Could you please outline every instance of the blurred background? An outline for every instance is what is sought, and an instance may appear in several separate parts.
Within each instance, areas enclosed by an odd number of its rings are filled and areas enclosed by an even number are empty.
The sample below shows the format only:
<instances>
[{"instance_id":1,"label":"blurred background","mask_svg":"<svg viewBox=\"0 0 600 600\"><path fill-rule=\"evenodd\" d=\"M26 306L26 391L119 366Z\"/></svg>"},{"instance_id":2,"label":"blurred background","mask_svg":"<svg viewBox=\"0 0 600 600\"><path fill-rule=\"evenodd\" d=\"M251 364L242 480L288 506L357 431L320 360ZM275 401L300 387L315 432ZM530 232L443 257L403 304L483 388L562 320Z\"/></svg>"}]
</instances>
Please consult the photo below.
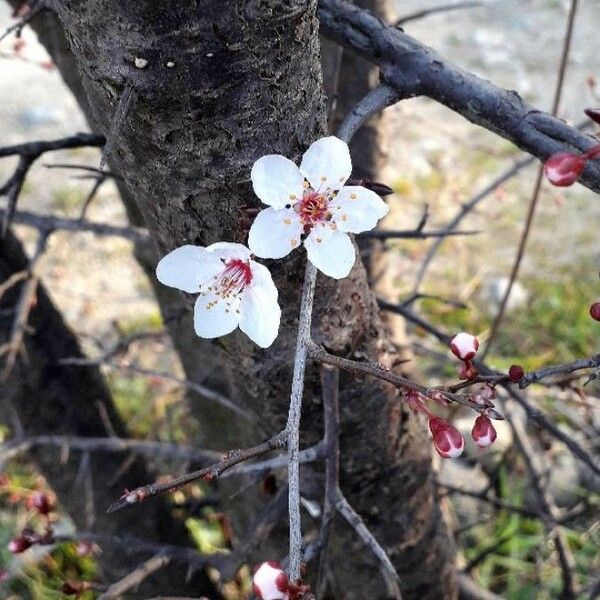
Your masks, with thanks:
<instances>
[{"instance_id":1,"label":"blurred background","mask_svg":"<svg viewBox=\"0 0 600 600\"><path fill-rule=\"evenodd\" d=\"M534 228L503 326L488 360L499 369L518 362L527 370L598 353L600 326L588 317L588 306L600 298L598 225L600 221L600 198L580 185L563 190L544 184ZM417 291L451 300L421 298L412 308L445 330L474 332L484 341L504 291L538 167L536 161L484 198L460 224L460 229L481 231L476 235L445 239L427 267L421 267L435 240L400 240L387 243L387 301L399 302ZM389 200L392 210L383 228L412 229L428 206L430 228L444 228L473 196L524 156L517 148L428 99L412 99L388 110L394 113L384 181L396 190ZM407 22L403 29L453 62L517 93L544 111L550 109L569 3L558 0L490 0L478 6L432 15ZM62 232L52 235L43 262L43 281L88 354L96 356L130 333L162 329L161 317L147 279L133 257L131 244L126 239ZM524 512L491 509L489 504L467 495L451 493L448 513L461 550L461 562L480 585L510 599L554 598L560 588L560 570L548 544L544 525ZM87 128L84 118L30 28L25 28L19 45L11 35L0 42L0 146L34 140L59 138ZM121 360L122 369L106 368L106 375L117 405L135 437L183 443L194 433L181 386L157 376L135 375L126 365L183 376L166 336L131 345ZM58 583L67 571L81 578L94 579L94 557L80 557L68 543L45 556L12 557L5 546L27 517L21 501L32 489L44 489L45 483L24 458L4 465L8 478L0 481L0 572L9 582L0 592L12 598L61 598ZM600 575L600 479L574 459L563 445L539 432L539 446L551 466L550 488L560 509L586 508L567 524L567 535L583 585ZM477 492L493 489L497 496L518 507L535 507L509 427L500 425L497 443L485 453L470 445L459 461L442 461L441 482ZM77 219L95 181L56 164L99 165L99 152L89 148L46 154L31 170L19 203L21 209ZM600 3L596 0L580 1L559 116L572 123L583 121L583 108L600 106L600 35ZM577 385L530 390L534 402L575 438L598 449L600 422L599 385L593 382L584 389ZM439 361L439 352L449 353L422 330L409 328L423 378L431 385L456 379L455 364ZM125 214L112 180L101 184L87 213L89 220L126 225ZM227 541L210 507L187 521L203 552L220 548ZM399 0L399 17L439 4L439 0ZM34 229L16 225L17 233L31 251L37 235ZM0 32L13 23L9 6L0 2ZM0 442L13 434L10 416L0 418ZM0 182L12 173L17 160L0 160ZM458 413L454 422L467 435L472 422ZM70 525L62 516L57 527L69 532ZM161 472L173 471L173 465L158 463ZM194 492L201 499L204 492L199 485Z\"/></svg>"}]
</instances>

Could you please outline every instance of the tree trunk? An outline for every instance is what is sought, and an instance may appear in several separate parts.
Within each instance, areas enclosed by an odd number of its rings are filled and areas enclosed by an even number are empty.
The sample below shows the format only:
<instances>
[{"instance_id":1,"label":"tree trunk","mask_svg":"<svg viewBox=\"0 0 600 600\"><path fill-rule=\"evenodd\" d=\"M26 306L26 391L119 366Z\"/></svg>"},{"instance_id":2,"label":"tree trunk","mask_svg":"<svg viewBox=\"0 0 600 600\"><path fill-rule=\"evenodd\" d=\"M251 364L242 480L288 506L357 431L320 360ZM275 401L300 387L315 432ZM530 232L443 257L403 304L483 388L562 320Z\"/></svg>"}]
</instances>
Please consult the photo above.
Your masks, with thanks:
<instances>
[{"instance_id":1,"label":"tree trunk","mask_svg":"<svg viewBox=\"0 0 600 600\"><path fill-rule=\"evenodd\" d=\"M218 240L244 241L242 206L259 204L248 183L251 163L265 153L280 153L297 160L305 148L325 131L315 2L303 0L274 1L184 2L167 10L148 0L132 4L108 0L84 2L66 0L57 7L80 69L98 131L110 134L112 117L125 92L134 99L114 139L114 157L150 230L164 252L185 243L206 245ZM428 444L423 444L423 426L407 412L397 394L372 380L361 381L342 375L342 487L389 553L402 578L403 592L407 598L449 598L454 596L453 552L435 500ZM304 260L303 252L297 251L287 260L270 265L279 290L283 312L280 336L271 348L262 351L237 332L217 342L221 371L230 374L229 394L253 410L272 434L285 424ZM363 267L358 261L349 278L338 282L320 276L315 305L315 339L336 354L357 358L366 356L389 363L393 357ZM336 575L344 583L344 598L385 598L373 560L356 540L353 554L344 549L346 559ZM304 444L318 440L322 428L318 369L310 367L307 378L302 431ZM136 58L148 61L144 69L135 68ZM355 539L344 533L338 540Z\"/></svg>"},{"instance_id":2,"label":"tree trunk","mask_svg":"<svg viewBox=\"0 0 600 600\"><path fill-rule=\"evenodd\" d=\"M94 437L116 435L127 438L126 429L115 409L98 367L75 368L58 364L61 359L69 357L83 357L76 338L65 324L43 287L39 283L28 323L33 333L26 335L24 347L26 359L17 361L9 379L0 386L2 401L15 409L25 436L49 434ZM173 519L163 502L136 506L133 512L106 515L106 509L125 487L144 484L151 476L139 458L129 462L129 453L82 452L72 449L64 458L61 448L46 447L32 450L32 456L58 497L60 508L70 515L79 531L91 531L107 536L130 536L163 543L185 543L187 536L182 524ZM121 578L148 556L148 552L137 552L134 544L122 545L103 541L100 564L105 580L112 581ZM214 594L214 588L203 574L197 574L186 584L186 566L175 565L174 571L160 571L148 585L140 588L141 595L148 592L191 593L202 589ZM5 281L12 275L27 269L29 262L20 244L10 232L0 246L0 281ZM23 281L8 290L0 300L0 311L4 311L0 320L0 345L9 341L14 316L10 309L16 307Z\"/></svg>"}]
</instances>

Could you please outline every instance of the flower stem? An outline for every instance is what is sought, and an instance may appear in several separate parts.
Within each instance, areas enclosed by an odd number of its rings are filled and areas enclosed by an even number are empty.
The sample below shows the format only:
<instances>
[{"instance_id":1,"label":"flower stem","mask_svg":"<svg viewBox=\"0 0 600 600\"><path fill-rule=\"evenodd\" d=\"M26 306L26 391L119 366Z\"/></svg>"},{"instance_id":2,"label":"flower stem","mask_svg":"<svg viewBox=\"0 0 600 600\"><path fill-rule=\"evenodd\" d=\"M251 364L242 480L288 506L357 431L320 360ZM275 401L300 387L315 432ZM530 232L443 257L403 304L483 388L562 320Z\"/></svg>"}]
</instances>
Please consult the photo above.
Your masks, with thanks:
<instances>
[{"instance_id":1,"label":"flower stem","mask_svg":"<svg viewBox=\"0 0 600 600\"><path fill-rule=\"evenodd\" d=\"M299 460L299 432L306 360L307 356L307 343L310 339L310 333L313 301L317 269L307 260L300 311L293 377L288 418L286 429L288 454L289 508L289 576L292 581L300 579L300 574L302 550L302 537L301 526L300 503Z\"/></svg>"}]
</instances>

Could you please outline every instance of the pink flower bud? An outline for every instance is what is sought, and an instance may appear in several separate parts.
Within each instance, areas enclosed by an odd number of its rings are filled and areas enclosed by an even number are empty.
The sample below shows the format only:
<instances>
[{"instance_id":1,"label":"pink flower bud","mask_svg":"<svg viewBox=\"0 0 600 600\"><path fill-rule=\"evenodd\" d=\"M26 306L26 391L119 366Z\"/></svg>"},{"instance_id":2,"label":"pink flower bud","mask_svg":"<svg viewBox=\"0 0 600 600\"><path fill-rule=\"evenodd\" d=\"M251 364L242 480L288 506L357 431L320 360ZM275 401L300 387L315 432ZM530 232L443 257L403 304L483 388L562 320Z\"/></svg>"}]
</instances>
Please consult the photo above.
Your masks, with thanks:
<instances>
[{"instance_id":1,"label":"pink flower bud","mask_svg":"<svg viewBox=\"0 0 600 600\"><path fill-rule=\"evenodd\" d=\"M256 596L262 600L289 600L288 590L289 584L287 576L278 563L274 561L267 561L258 566L255 571L253 578L253 591Z\"/></svg>"},{"instance_id":2,"label":"pink flower bud","mask_svg":"<svg viewBox=\"0 0 600 600\"><path fill-rule=\"evenodd\" d=\"M32 544L30 540L23 536L19 536L12 539L9 543L7 547L9 551L14 554L19 554L25 551L30 548Z\"/></svg>"},{"instance_id":3,"label":"pink flower bud","mask_svg":"<svg viewBox=\"0 0 600 600\"><path fill-rule=\"evenodd\" d=\"M595 302L597 303L592 304L589 309L589 313L593 320L600 321L600 302Z\"/></svg>"},{"instance_id":4,"label":"pink flower bud","mask_svg":"<svg viewBox=\"0 0 600 600\"><path fill-rule=\"evenodd\" d=\"M516 383L522 379L524 375L524 369L519 365L514 364L510 366L508 373L510 380L514 383Z\"/></svg>"},{"instance_id":5,"label":"pink flower bud","mask_svg":"<svg viewBox=\"0 0 600 600\"><path fill-rule=\"evenodd\" d=\"M544 164L544 171L548 179L553 185L561 187L569 186L576 182L583 170L587 161L587 156L571 153L558 153L549 157Z\"/></svg>"},{"instance_id":6,"label":"pink flower bud","mask_svg":"<svg viewBox=\"0 0 600 600\"><path fill-rule=\"evenodd\" d=\"M479 340L474 336L464 332L458 334L451 340L450 345L451 350L460 360L467 361L473 359L479 346Z\"/></svg>"},{"instance_id":7,"label":"pink flower bud","mask_svg":"<svg viewBox=\"0 0 600 600\"><path fill-rule=\"evenodd\" d=\"M476 418L471 434L473 439L478 446L482 448L490 446L496 439L497 435L495 430L489 418L485 415L481 415Z\"/></svg>"},{"instance_id":8,"label":"pink flower bud","mask_svg":"<svg viewBox=\"0 0 600 600\"><path fill-rule=\"evenodd\" d=\"M50 513L54 508L54 499L50 497L47 493L41 492L37 491L39 492L35 492L28 497L26 503L28 508L36 510L40 515L46 515Z\"/></svg>"},{"instance_id":9,"label":"pink flower bud","mask_svg":"<svg viewBox=\"0 0 600 600\"><path fill-rule=\"evenodd\" d=\"M592 108L586 108L588 109L584 109L585 114L591 119L597 123L600 124L600 109ZM595 81L594 84L595 86Z\"/></svg>"},{"instance_id":10,"label":"pink flower bud","mask_svg":"<svg viewBox=\"0 0 600 600\"><path fill-rule=\"evenodd\" d=\"M460 432L446 421L438 417L431 417L429 421L429 428L432 434L433 441L435 448L439 455L445 458L455 458L461 455L464 448L465 441Z\"/></svg>"}]
</instances>

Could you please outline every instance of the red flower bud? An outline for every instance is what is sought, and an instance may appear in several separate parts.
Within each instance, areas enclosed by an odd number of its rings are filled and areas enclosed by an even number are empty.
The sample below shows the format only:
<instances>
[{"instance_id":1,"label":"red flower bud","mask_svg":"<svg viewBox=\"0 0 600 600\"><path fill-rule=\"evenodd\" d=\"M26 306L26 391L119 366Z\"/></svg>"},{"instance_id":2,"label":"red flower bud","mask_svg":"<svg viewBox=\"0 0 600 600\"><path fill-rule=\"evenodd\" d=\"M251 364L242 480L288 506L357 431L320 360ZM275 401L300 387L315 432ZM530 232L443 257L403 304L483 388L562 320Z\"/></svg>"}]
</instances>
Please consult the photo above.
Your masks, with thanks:
<instances>
[{"instance_id":1,"label":"red flower bud","mask_svg":"<svg viewBox=\"0 0 600 600\"><path fill-rule=\"evenodd\" d=\"M600 302L595 302L597 303L592 304L589 309L589 313L592 318L597 321L600 321Z\"/></svg>"},{"instance_id":2,"label":"red flower bud","mask_svg":"<svg viewBox=\"0 0 600 600\"><path fill-rule=\"evenodd\" d=\"M560 187L570 186L577 181L583 170L587 161L587 156L570 153L558 153L549 157L544 164L544 172L550 182L554 185Z\"/></svg>"},{"instance_id":3,"label":"red flower bud","mask_svg":"<svg viewBox=\"0 0 600 600\"><path fill-rule=\"evenodd\" d=\"M46 515L50 513L54 508L54 500L50 498L49 494L42 492L35 492L27 498L27 508L36 510L42 515Z\"/></svg>"},{"instance_id":4,"label":"red flower bud","mask_svg":"<svg viewBox=\"0 0 600 600\"><path fill-rule=\"evenodd\" d=\"M444 458L454 458L461 455L465 444L464 439L460 432L446 421L438 417L431 417L429 421L429 428L431 432L434 445L438 454Z\"/></svg>"},{"instance_id":5,"label":"red flower bud","mask_svg":"<svg viewBox=\"0 0 600 600\"><path fill-rule=\"evenodd\" d=\"M468 333L462 332L452 338L450 345L450 349L460 360L467 361L471 360L475 355L479 346L478 338Z\"/></svg>"},{"instance_id":6,"label":"red flower bud","mask_svg":"<svg viewBox=\"0 0 600 600\"><path fill-rule=\"evenodd\" d=\"M262 600L288 600L289 596L288 592L289 584L287 576L278 563L274 561L267 561L258 566L254 572L253 581L253 591L256 596Z\"/></svg>"},{"instance_id":7,"label":"red flower bud","mask_svg":"<svg viewBox=\"0 0 600 600\"><path fill-rule=\"evenodd\" d=\"M523 368L519 365L514 364L509 367L508 373L510 380L515 383L519 381L523 378L524 374Z\"/></svg>"},{"instance_id":8,"label":"red flower bud","mask_svg":"<svg viewBox=\"0 0 600 600\"><path fill-rule=\"evenodd\" d=\"M473 439L478 446L482 448L490 446L495 440L497 436L496 432L489 418L485 415L481 415L476 418L471 434Z\"/></svg>"},{"instance_id":9,"label":"red flower bud","mask_svg":"<svg viewBox=\"0 0 600 600\"><path fill-rule=\"evenodd\" d=\"M23 536L19 536L12 539L9 543L7 547L9 551L14 554L19 554L25 551L32 546L32 542L27 538Z\"/></svg>"},{"instance_id":10,"label":"red flower bud","mask_svg":"<svg viewBox=\"0 0 600 600\"><path fill-rule=\"evenodd\" d=\"M599 124L600 124L600 109L588 108L584 110L585 114L592 120ZM594 83L591 87L595 86L595 81L592 83Z\"/></svg>"}]
</instances>

